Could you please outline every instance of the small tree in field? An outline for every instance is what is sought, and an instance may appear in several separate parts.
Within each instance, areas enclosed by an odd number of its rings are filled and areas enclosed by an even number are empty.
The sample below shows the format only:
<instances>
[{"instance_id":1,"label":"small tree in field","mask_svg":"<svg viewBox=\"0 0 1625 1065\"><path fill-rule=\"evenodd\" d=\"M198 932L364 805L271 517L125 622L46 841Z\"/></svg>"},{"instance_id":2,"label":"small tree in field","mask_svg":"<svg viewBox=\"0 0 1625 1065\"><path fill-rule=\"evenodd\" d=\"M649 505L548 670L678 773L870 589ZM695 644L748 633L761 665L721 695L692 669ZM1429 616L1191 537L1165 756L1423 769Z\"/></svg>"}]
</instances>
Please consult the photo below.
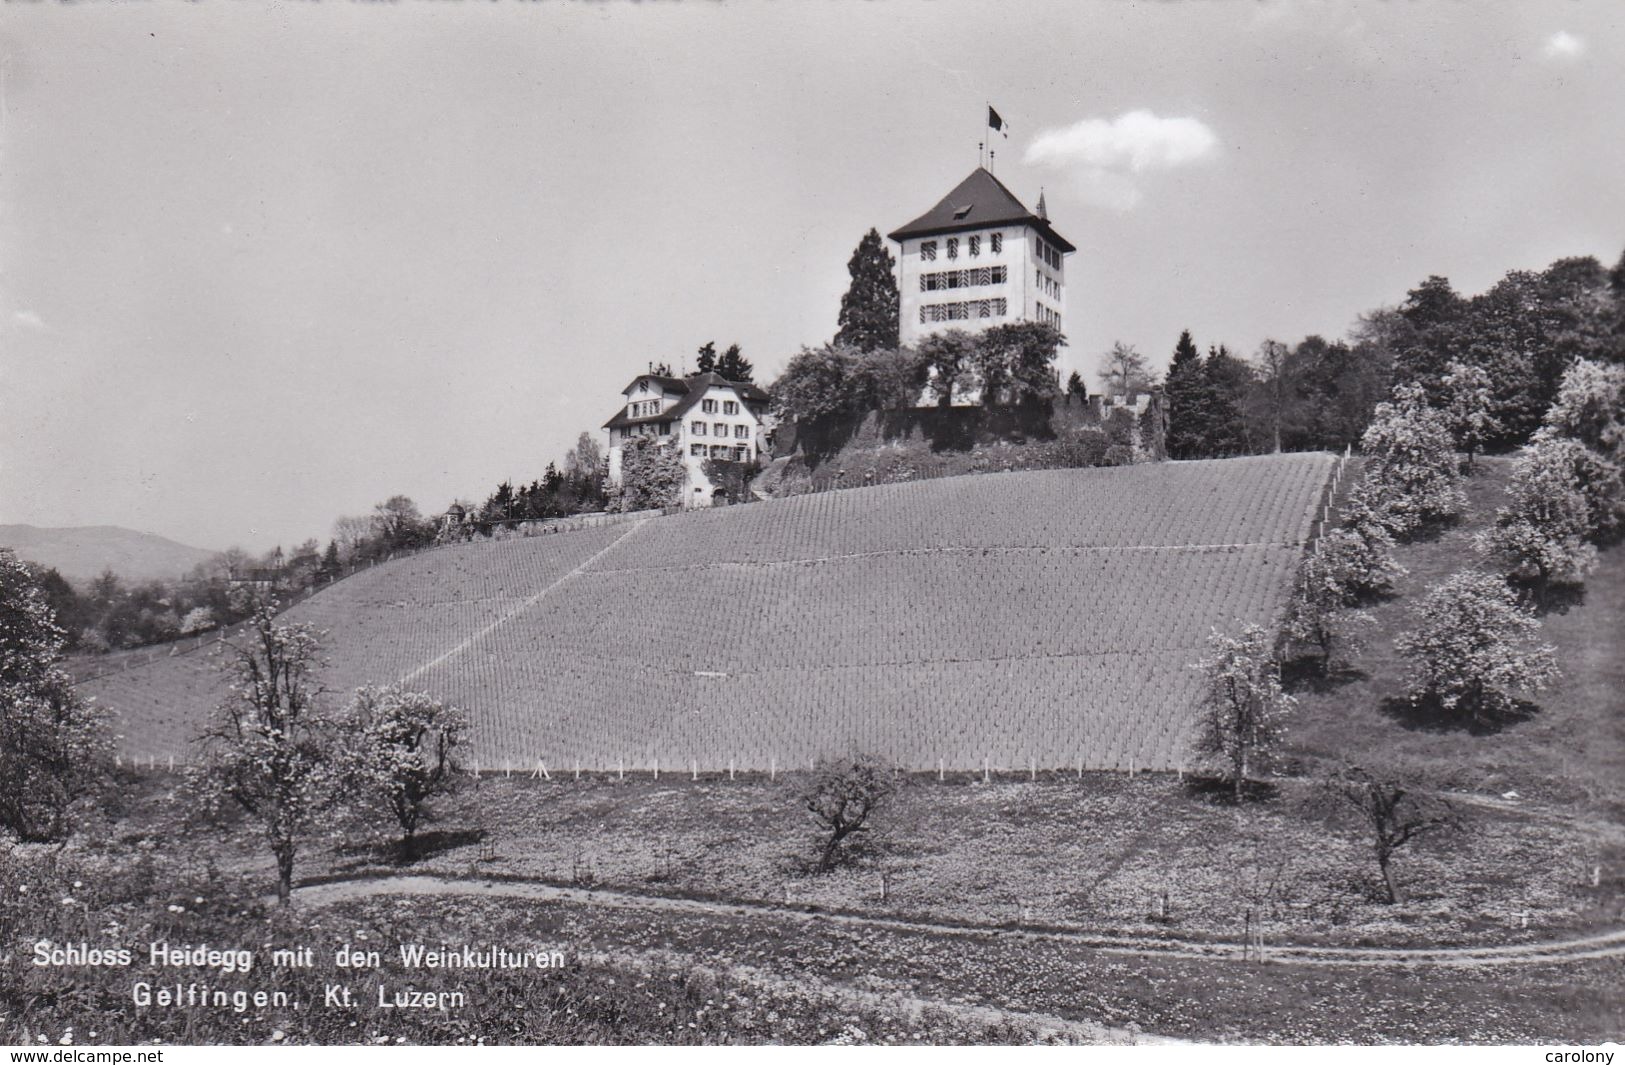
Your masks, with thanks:
<instances>
[{"instance_id":1,"label":"small tree in field","mask_svg":"<svg viewBox=\"0 0 1625 1065\"><path fill-rule=\"evenodd\" d=\"M818 759L801 797L802 802L828 836L823 845L817 869L820 874L832 871L839 863L843 841L854 834L868 831L868 819L895 794L898 784L895 772L873 757L860 755L837 759Z\"/></svg>"},{"instance_id":2,"label":"small tree in field","mask_svg":"<svg viewBox=\"0 0 1625 1065\"><path fill-rule=\"evenodd\" d=\"M1350 608L1360 595L1355 583L1364 576L1351 570L1360 562L1353 557L1359 544L1358 538L1349 536L1330 549L1326 546L1328 538L1320 540L1321 551L1306 556L1301 564L1292 602L1287 615L1285 630L1288 638L1317 650L1321 675L1328 675L1334 670L1334 654L1339 650L1346 654L1356 653L1361 645L1359 630L1376 622L1370 613Z\"/></svg>"},{"instance_id":3,"label":"small tree in field","mask_svg":"<svg viewBox=\"0 0 1625 1065\"><path fill-rule=\"evenodd\" d=\"M1466 364L1458 360L1448 364L1443 380L1448 400L1446 415L1457 445L1466 452L1469 469L1473 466L1475 454L1504 429L1493 413L1494 394L1489 376L1482 368Z\"/></svg>"},{"instance_id":4,"label":"small tree in field","mask_svg":"<svg viewBox=\"0 0 1625 1065\"><path fill-rule=\"evenodd\" d=\"M466 715L456 707L448 707L427 694L390 687L359 687L342 717L342 727L346 742L346 783L364 807L383 806L395 819L402 829L401 859L411 862L416 856L416 836L430 799L453 792L458 780L453 754L461 744L468 725Z\"/></svg>"},{"instance_id":5,"label":"small tree in field","mask_svg":"<svg viewBox=\"0 0 1625 1065\"><path fill-rule=\"evenodd\" d=\"M1330 558L1348 595L1347 601L1350 605L1390 592L1394 581L1408 573L1394 558L1395 540L1386 515L1374 498L1376 494L1366 481L1361 481L1351 492L1343 507L1343 526L1325 535L1320 544L1321 555Z\"/></svg>"},{"instance_id":6,"label":"small tree in field","mask_svg":"<svg viewBox=\"0 0 1625 1065\"><path fill-rule=\"evenodd\" d=\"M1236 637L1213 630L1207 642L1211 653L1197 664L1205 679L1199 731L1196 742L1198 753L1219 758L1227 766L1238 803L1244 798L1246 782L1252 769L1267 758L1282 735L1282 720L1295 700L1282 691L1279 666L1272 653L1269 634L1261 625L1250 624Z\"/></svg>"},{"instance_id":7,"label":"small tree in field","mask_svg":"<svg viewBox=\"0 0 1625 1065\"><path fill-rule=\"evenodd\" d=\"M76 695L69 675L59 667L65 638L33 573L8 549L0 547L0 827L27 841L59 840L70 834L74 801L92 794L102 779L110 754L104 718Z\"/></svg>"},{"instance_id":8,"label":"small tree in field","mask_svg":"<svg viewBox=\"0 0 1625 1065\"><path fill-rule=\"evenodd\" d=\"M1450 430L1444 415L1429 407L1424 389L1415 385L1396 386L1392 399L1377 406L1374 419L1362 437L1361 446L1365 454L1365 479L1371 490L1370 501L1379 508L1390 531L1401 537L1412 533L1426 525L1458 514L1466 504Z\"/></svg>"},{"instance_id":9,"label":"small tree in field","mask_svg":"<svg viewBox=\"0 0 1625 1065\"><path fill-rule=\"evenodd\" d=\"M1591 508L1580 480L1588 459L1595 454L1577 441L1543 433L1513 461L1513 475L1507 489L1510 505L1498 509L1494 526L1475 537L1475 547L1500 565L1511 576L1543 585L1580 583L1595 564L1596 548L1587 541L1591 533Z\"/></svg>"},{"instance_id":10,"label":"small tree in field","mask_svg":"<svg viewBox=\"0 0 1625 1065\"><path fill-rule=\"evenodd\" d=\"M1374 858L1378 866L1388 904L1400 902L1401 894L1392 867L1392 859L1397 851L1422 835L1444 829L1457 829L1461 824L1453 808L1445 801L1421 795L1398 781L1375 777L1359 767L1349 767L1328 781L1328 790L1338 802L1356 811L1370 832Z\"/></svg>"},{"instance_id":11,"label":"small tree in field","mask_svg":"<svg viewBox=\"0 0 1625 1065\"><path fill-rule=\"evenodd\" d=\"M1410 661L1409 696L1413 703L1430 703L1477 723L1485 723L1514 706L1514 691L1539 691L1558 676L1553 648L1533 641L1541 626L1501 578L1475 570L1457 573L1430 589L1419 608L1420 624L1415 631L1402 634L1394 641L1397 652Z\"/></svg>"},{"instance_id":12,"label":"small tree in field","mask_svg":"<svg viewBox=\"0 0 1625 1065\"><path fill-rule=\"evenodd\" d=\"M311 673L318 664L318 638L310 625L277 625L274 604L256 604L241 641L229 643L221 668L230 680L229 694L217 708L215 719L199 739L200 759L188 772L187 791L204 813L214 813L229 802L260 825L277 866L279 902L286 907L290 899L294 864L300 843L331 804L332 782L326 744L328 730L313 706L319 690Z\"/></svg>"}]
</instances>

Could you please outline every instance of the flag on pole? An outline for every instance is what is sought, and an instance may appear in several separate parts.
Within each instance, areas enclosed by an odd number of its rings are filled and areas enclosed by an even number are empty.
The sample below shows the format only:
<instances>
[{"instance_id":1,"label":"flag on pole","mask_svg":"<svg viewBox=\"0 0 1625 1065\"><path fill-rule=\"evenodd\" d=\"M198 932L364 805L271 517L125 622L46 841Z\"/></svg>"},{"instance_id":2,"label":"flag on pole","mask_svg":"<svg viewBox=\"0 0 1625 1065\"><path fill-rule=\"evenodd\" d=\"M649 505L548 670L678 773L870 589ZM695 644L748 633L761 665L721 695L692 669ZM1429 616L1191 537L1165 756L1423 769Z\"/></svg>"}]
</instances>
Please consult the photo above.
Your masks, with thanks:
<instances>
[{"instance_id":1,"label":"flag on pole","mask_svg":"<svg viewBox=\"0 0 1625 1065\"><path fill-rule=\"evenodd\" d=\"M1008 125L991 105L989 104L987 122L988 127L996 131L1000 131L1007 139L1008 135Z\"/></svg>"}]
</instances>

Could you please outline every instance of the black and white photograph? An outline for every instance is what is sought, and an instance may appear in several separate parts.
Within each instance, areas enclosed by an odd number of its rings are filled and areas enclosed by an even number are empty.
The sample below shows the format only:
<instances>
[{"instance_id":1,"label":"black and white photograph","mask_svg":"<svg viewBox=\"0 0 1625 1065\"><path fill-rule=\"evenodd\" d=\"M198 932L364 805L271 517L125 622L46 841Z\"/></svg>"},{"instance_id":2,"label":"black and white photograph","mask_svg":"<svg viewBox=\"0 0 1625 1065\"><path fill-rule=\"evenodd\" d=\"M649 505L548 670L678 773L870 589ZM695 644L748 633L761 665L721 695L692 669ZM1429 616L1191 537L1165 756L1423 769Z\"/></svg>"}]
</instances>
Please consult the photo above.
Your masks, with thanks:
<instances>
[{"instance_id":1,"label":"black and white photograph","mask_svg":"<svg viewBox=\"0 0 1625 1065\"><path fill-rule=\"evenodd\" d=\"M1603 0L1533 3L1051 0L0 0L0 1038L12 1062L202 1061L203 1047L802 1046L1071 1045L1171 1062L1195 1047L1435 1048L1447 1060L1613 1065L1625 1019L1625 6Z\"/></svg>"}]
</instances>

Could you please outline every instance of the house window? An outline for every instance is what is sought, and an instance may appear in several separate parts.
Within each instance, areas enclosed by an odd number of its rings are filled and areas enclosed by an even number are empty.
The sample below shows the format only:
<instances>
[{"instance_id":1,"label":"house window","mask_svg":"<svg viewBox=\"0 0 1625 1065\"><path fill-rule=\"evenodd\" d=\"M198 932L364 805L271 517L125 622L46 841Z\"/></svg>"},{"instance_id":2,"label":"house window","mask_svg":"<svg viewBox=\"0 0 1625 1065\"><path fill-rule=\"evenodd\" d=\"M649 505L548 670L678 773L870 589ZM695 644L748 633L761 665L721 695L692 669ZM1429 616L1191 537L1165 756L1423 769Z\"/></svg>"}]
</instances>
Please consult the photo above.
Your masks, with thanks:
<instances>
[{"instance_id":1,"label":"house window","mask_svg":"<svg viewBox=\"0 0 1625 1065\"><path fill-rule=\"evenodd\" d=\"M737 415L739 412L739 404L734 401L723 401L723 413L727 415Z\"/></svg>"},{"instance_id":2,"label":"house window","mask_svg":"<svg viewBox=\"0 0 1625 1065\"><path fill-rule=\"evenodd\" d=\"M713 399L706 399L702 401L702 412L710 414L716 413L717 407L717 401Z\"/></svg>"},{"instance_id":3,"label":"house window","mask_svg":"<svg viewBox=\"0 0 1625 1065\"><path fill-rule=\"evenodd\" d=\"M700 436L707 435L707 423L700 421L693 421L690 426L691 435Z\"/></svg>"},{"instance_id":4,"label":"house window","mask_svg":"<svg viewBox=\"0 0 1625 1065\"><path fill-rule=\"evenodd\" d=\"M749 449L746 447L735 447L735 461L743 462L748 460L749 456Z\"/></svg>"},{"instance_id":5,"label":"house window","mask_svg":"<svg viewBox=\"0 0 1625 1065\"><path fill-rule=\"evenodd\" d=\"M728 426L724 423L719 422L714 424L713 431L713 435L725 438L728 434Z\"/></svg>"},{"instance_id":6,"label":"house window","mask_svg":"<svg viewBox=\"0 0 1625 1065\"><path fill-rule=\"evenodd\" d=\"M996 232L990 235L990 248L991 254L998 254L1002 252L1002 233Z\"/></svg>"},{"instance_id":7,"label":"house window","mask_svg":"<svg viewBox=\"0 0 1625 1065\"><path fill-rule=\"evenodd\" d=\"M714 459L726 460L729 456L730 450L727 446L719 445L712 445L710 449L710 457Z\"/></svg>"},{"instance_id":8,"label":"house window","mask_svg":"<svg viewBox=\"0 0 1625 1065\"><path fill-rule=\"evenodd\" d=\"M972 257L978 257L981 252L981 239L979 235L973 235L968 238L968 254Z\"/></svg>"},{"instance_id":9,"label":"house window","mask_svg":"<svg viewBox=\"0 0 1625 1065\"><path fill-rule=\"evenodd\" d=\"M958 259L959 243L959 239L956 237L950 237L947 241L947 259L954 260Z\"/></svg>"},{"instance_id":10,"label":"house window","mask_svg":"<svg viewBox=\"0 0 1625 1065\"><path fill-rule=\"evenodd\" d=\"M745 425L736 425L734 428L734 435L736 439L749 439L749 427Z\"/></svg>"},{"instance_id":11,"label":"house window","mask_svg":"<svg viewBox=\"0 0 1625 1065\"><path fill-rule=\"evenodd\" d=\"M692 456L703 457L707 454L707 448L705 444L697 443L692 444L690 453Z\"/></svg>"},{"instance_id":12,"label":"house window","mask_svg":"<svg viewBox=\"0 0 1625 1065\"><path fill-rule=\"evenodd\" d=\"M933 261L937 258L937 241L923 241L920 246L920 256L922 260Z\"/></svg>"},{"instance_id":13,"label":"house window","mask_svg":"<svg viewBox=\"0 0 1625 1065\"><path fill-rule=\"evenodd\" d=\"M658 431L660 436L668 436L670 427L668 423L662 422L664 423L660 423Z\"/></svg>"}]
</instances>

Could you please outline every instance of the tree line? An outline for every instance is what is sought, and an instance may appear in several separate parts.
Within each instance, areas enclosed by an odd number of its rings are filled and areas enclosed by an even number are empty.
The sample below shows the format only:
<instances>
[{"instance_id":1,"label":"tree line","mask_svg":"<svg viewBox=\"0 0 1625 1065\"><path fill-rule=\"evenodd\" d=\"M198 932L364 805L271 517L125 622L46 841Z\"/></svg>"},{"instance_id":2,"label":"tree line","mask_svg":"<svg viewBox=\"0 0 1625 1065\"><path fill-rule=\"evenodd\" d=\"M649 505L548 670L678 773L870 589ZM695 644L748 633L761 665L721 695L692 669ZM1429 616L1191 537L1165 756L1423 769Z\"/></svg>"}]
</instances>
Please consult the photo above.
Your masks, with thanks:
<instances>
[{"instance_id":1,"label":"tree line","mask_svg":"<svg viewBox=\"0 0 1625 1065\"><path fill-rule=\"evenodd\" d=\"M1204 357L1188 329L1180 334L1164 382L1169 421L1168 448L1175 459L1287 450L1340 449L1357 443L1396 384L1421 387L1429 404L1469 430L1467 452L1512 449L1531 440L1557 395L1565 370L1577 360L1625 363L1625 254L1611 271L1592 257L1563 258L1541 271L1512 270L1486 292L1465 298L1445 278L1432 275L1410 291L1400 306L1365 313L1345 340L1310 336L1292 346L1269 338L1248 361L1217 344ZM1149 382L1144 357L1122 344L1107 357L1104 377L1109 389L1134 374Z\"/></svg>"}]
</instances>

